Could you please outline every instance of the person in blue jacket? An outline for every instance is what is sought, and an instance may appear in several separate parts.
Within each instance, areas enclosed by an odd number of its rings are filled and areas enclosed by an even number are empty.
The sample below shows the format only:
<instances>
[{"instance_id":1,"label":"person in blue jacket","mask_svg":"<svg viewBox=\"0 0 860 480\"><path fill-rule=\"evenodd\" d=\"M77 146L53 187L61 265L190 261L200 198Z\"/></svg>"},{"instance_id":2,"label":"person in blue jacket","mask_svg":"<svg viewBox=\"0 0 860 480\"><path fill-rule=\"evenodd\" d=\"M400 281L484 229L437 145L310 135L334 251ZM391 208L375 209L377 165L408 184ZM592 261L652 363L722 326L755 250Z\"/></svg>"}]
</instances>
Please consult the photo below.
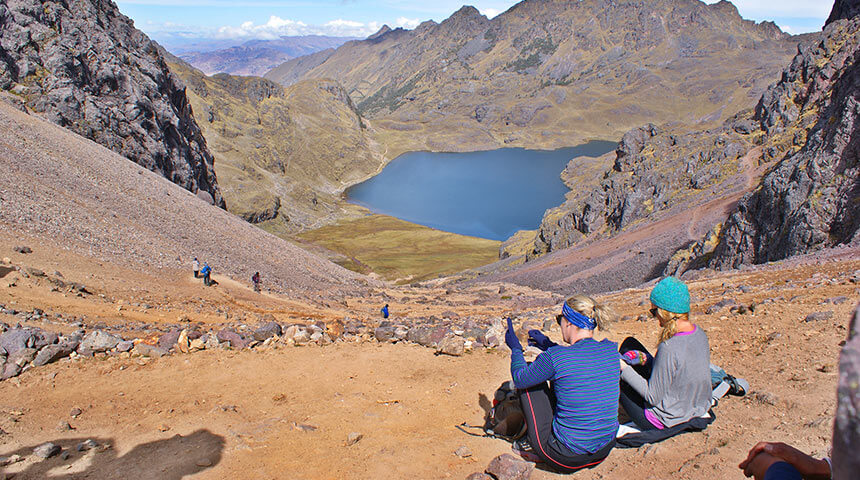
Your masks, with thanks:
<instances>
[{"instance_id":1,"label":"person in blue jacket","mask_svg":"<svg viewBox=\"0 0 860 480\"><path fill-rule=\"evenodd\" d=\"M381 310L384 320L385 319L389 318L389 305L387 304L385 304L383 308Z\"/></svg>"},{"instance_id":2,"label":"person in blue jacket","mask_svg":"<svg viewBox=\"0 0 860 480\"><path fill-rule=\"evenodd\" d=\"M520 397L527 426L527 437L514 442L514 449L525 458L542 460L549 468L564 473L570 473L599 464L607 457L614 446L618 428L619 360L617 344L608 340L597 341L593 337L595 328L603 329L610 320L612 313L607 307L598 304L590 297L579 295L568 299L563 305L561 314L557 318L565 345L555 344L538 330L529 330L529 343L544 351L530 364L525 362L522 348L509 317L505 341L511 349L511 373L515 386L521 390Z\"/></svg>"},{"instance_id":3,"label":"person in blue jacket","mask_svg":"<svg viewBox=\"0 0 860 480\"><path fill-rule=\"evenodd\" d=\"M203 278L203 282L205 286L210 286L211 284L211 280L210 276L211 272L211 267L207 264L209 263L204 263L204 265L200 272L202 274Z\"/></svg>"}]
</instances>

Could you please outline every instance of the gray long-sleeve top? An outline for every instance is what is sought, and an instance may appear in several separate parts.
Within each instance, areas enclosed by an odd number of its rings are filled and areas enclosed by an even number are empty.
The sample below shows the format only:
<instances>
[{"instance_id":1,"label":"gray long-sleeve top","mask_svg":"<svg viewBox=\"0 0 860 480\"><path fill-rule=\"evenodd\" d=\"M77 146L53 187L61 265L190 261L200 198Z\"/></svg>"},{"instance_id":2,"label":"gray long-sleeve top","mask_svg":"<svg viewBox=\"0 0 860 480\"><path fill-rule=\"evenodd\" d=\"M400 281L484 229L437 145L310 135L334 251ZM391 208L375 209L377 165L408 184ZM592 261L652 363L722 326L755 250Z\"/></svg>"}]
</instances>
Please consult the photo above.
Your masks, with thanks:
<instances>
[{"instance_id":1,"label":"gray long-sleeve top","mask_svg":"<svg viewBox=\"0 0 860 480\"><path fill-rule=\"evenodd\" d=\"M694 331L677 334L659 345L654 359L650 379L645 380L632 368L624 368L621 373L621 377L652 406L651 411L665 426L671 427L695 417L704 415L710 408L712 395L711 384L709 345L707 336L701 328L696 327Z\"/></svg>"}]
</instances>

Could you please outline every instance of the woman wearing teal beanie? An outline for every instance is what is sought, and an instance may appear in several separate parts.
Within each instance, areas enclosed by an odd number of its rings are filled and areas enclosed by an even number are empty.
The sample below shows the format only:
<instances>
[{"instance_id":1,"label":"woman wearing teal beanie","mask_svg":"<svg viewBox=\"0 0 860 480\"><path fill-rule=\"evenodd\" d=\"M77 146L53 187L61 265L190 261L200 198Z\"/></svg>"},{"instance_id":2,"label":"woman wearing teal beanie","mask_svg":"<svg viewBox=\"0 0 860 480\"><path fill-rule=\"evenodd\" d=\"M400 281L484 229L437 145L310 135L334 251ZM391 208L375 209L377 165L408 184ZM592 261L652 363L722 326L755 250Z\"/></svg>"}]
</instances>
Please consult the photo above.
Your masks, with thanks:
<instances>
[{"instance_id":1,"label":"woman wearing teal beanie","mask_svg":"<svg viewBox=\"0 0 860 480\"><path fill-rule=\"evenodd\" d=\"M690 321L690 295L686 284L673 277L667 277L660 281L653 289L650 295L651 306L650 313L658 321L661 328L656 355L652 358L640 342L630 336L621 344L620 351L622 359L620 404L640 430L662 429L678 425L696 417L706 415L710 408L712 392L711 387L709 346L705 332Z\"/></svg>"}]
</instances>

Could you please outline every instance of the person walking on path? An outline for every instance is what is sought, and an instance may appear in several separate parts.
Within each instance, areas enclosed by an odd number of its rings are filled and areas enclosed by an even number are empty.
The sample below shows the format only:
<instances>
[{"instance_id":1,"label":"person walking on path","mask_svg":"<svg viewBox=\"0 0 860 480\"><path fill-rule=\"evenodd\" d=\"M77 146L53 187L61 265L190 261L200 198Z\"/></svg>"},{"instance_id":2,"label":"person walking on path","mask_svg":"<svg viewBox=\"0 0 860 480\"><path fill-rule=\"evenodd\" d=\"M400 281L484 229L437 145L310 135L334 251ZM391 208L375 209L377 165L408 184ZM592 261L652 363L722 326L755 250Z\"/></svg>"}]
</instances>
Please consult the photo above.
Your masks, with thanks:
<instances>
[{"instance_id":1,"label":"person walking on path","mask_svg":"<svg viewBox=\"0 0 860 480\"><path fill-rule=\"evenodd\" d=\"M255 273L252 277L253 286L253 290L256 292L260 292L261 290L261 279L260 274L259 272L255 272Z\"/></svg>"},{"instance_id":2,"label":"person walking on path","mask_svg":"<svg viewBox=\"0 0 860 480\"><path fill-rule=\"evenodd\" d=\"M205 286L209 286L211 285L211 281L210 277L211 273L211 267L207 264L209 263L204 263L204 266L200 272L203 276L203 282Z\"/></svg>"},{"instance_id":3,"label":"person walking on path","mask_svg":"<svg viewBox=\"0 0 860 480\"><path fill-rule=\"evenodd\" d=\"M389 305L387 304L385 304L383 308L381 310L384 320L385 319L389 318Z\"/></svg>"},{"instance_id":4,"label":"person walking on path","mask_svg":"<svg viewBox=\"0 0 860 480\"><path fill-rule=\"evenodd\" d=\"M527 426L527 436L514 442L513 449L525 458L541 459L550 469L564 473L571 473L600 464L614 447L618 423L619 370L617 344L606 339L598 341L594 338L594 328L605 329L613 314L608 308L583 295L577 295L566 300L557 318L565 345L556 344L538 330L529 330L529 343L544 351L530 365L525 361L522 347L516 335L510 317L504 340L511 350L511 373L515 386L521 390L520 399Z\"/></svg>"},{"instance_id":5,"label":"person walking on path","mask_svg":"<svg viewBox=\"0 0 860 480\"><path fill-rule=\"evenodd\" d=\"M709 346L708 338L705 332L689 320L690 300L688 287L682 282L673 277L666 277L655 286L650 295L651 315L658 320L661 330L656 354L653 358L639 341L631 337L624 340L619 351L621 371L620 402L623 409L641 431L671 427L705 415L710 410L712 393Z\"/></svg>"},{"instance_id":6,"label":"person walking on path","mask_svg":"<svg viewBox=\"0 0 860 480\"><path fill-rule=\"evenodd\" d=\"M196 256L194 259L192 263L192 267L194 276L194 278L199 278L200 266L200 264Z\"/></svg>"}]
</instances>

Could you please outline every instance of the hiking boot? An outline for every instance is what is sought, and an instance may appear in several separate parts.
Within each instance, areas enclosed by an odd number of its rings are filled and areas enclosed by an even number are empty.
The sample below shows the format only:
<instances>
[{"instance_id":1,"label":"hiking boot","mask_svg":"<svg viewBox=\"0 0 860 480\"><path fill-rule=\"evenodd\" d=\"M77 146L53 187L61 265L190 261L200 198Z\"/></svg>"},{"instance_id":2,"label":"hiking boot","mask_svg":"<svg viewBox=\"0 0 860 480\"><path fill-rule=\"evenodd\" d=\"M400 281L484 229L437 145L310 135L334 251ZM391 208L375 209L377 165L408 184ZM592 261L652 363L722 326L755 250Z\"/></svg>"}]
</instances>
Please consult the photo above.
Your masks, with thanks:
<instances>
[{"instance_id":1,"label":"hiking boot","mask_svg":"<svg viewBox=\"0 0 860 480\"><path fill-rule=\"evenodd\" d=\"M512 443L512 450L523 458L524 460L535 463L541 463L542 461L540 457L536 454L533 448L527 438L524 437L517 440Z\"/></svg>"},{"instance_id":2,"label":"hiking boot","mask_svg":"<svg viewBox=\"0 0 860 480\"><path fill-rule=\"evenodd\" d=\"M730 387L727 393L734 396L744 396L749 390L749 385L747 381L742 379L738 379L730 375L727 375L726 380L729 383Z\"/></svg>"}]
</instances>

